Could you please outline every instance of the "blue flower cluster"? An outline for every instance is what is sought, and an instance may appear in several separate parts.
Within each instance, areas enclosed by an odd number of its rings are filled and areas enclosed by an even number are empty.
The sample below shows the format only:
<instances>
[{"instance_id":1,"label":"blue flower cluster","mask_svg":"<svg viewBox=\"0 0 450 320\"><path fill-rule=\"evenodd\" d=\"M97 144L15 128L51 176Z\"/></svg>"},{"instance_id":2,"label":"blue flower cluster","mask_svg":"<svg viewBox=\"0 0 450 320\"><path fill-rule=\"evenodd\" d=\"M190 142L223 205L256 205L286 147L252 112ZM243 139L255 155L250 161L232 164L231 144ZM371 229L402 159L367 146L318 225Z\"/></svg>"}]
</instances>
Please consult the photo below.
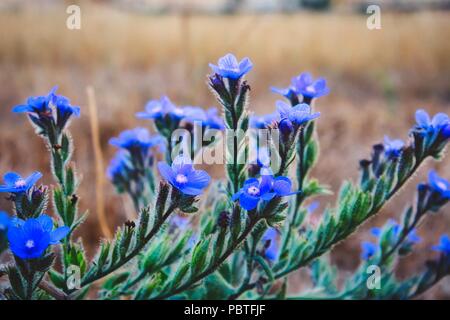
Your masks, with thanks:
<instances>
[{"instance_id":1,"label":"blue flower cluster","mask_svg":"<svg viewBox=\"0 0 450 320\"><path fill-rule=\"evenodd\" d=\"M263 174L260 179L252 178L246 180L242 188L231 197L233 201L239 200L239 203L242 208L249 211L255 209L260 201L269 201L276 197L280 197L292 195L298 192L291 192L292 182L288 177L280 176L275 178L271 175L267 174Z\"/></svg>"},{"instance_id":2,"label":"blue flower cluster","mask_svg":"<svg viewBox=\"0 0 450 320\"><path fill-rule=\"evenodd\" d=\"M80 113L80 107L71 105L70 100L64 96L56 94L57 87L54 87L47 95L43 96L29 97L25 104L18 105L13 108L13 112L18 113L27 113L34 124L43 131L41 132L53 139L57 135L61 133L68 123L69 119L73 116L79 117Z\"/></svg>"},{"instance_id":3,"label":"blue flower cluster","mask_svg":"<svg viewBox=\"0 0 450 320\"><path fill-rule=\"evenodd\" d=\"M394 246L399 240L400 236L402 236L403 229L402 226L393 220L389 220L384 228L378 228L376 227L371 229L371 234L379 240L378 245L371 242L365 241L361 244L362 249L361 258L367 260L373 257L381 250L382 244L382 239L388 242L390 246ZM415 244L419 243L422 239L417 235L417 231L415 228L408 232L408 233L400 248L400 253L405 252L411 248ZM385 233L387 233L387 237L382 236Z\"/></svg>"},{"instance_id":4,"label":"blue flower cluster","mask_svg":"<svg viewBox=\"0 0 450 320\"><path fill-rule=\"evenodd\" d=\"M310 73L305 72L293 78L292 78L290 87L279 89L281 88L272 87L272 91L285 97L292 101L298 102L298 97L296 96L302 95L304 103L308 103L314 98L318 98L326 95L330 92L325 79L321 78L314 80Z\"/></svg>"},{"instance_id":5,"label":"blue flower cluster","mask_svg":"<svg viewBox=\"0 0 450 320\"><path fill-rule=\"evenodd\" d=\"M166 137L170 136L173 130L177 129L181 121L192 123L198 123L200 122L203 128L208 128L220 130L224 129L224 124L222 118L218 117L218 109L213 107L205 111L205 110L199 107L188 106L182 107L176 106L167 96L163 96L159 99L149 101L145 107L145 111L136 113L136 116L141 119L149 119L154 120L159 131Z\"/></svg>"},{"instance_id":6,"label":"blue flower cluster","mask_svg":"<svg viewBox=\"0 0 450 320\"><path fill-rule=\"evenodd\" d=\"M432 119L426 111L422 109L416 111L416 120L417 124L415 128L420 134L424 135L441 136L445 139L450 138L450 119L447 114L441 113L437 113Z\"/></svg>"}]
</instances>

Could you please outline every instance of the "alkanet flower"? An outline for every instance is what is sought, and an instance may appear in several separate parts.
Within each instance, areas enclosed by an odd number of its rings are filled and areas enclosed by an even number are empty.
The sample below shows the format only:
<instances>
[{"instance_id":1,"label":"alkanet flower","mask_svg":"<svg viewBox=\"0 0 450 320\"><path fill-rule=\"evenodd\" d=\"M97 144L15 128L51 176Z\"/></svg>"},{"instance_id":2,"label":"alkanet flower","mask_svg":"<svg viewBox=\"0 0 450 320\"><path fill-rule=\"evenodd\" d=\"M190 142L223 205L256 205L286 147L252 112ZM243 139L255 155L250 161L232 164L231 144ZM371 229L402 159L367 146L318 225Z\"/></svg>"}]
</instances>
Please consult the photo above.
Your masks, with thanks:
<instances>
[{"instance_id":1,"label":"alkanet flower","mask_svg":"<svg viewBox=\"0 0 450 320\"><path fill-rule=\"evenodd\" d=\"M236 58L233 54L230 53L222 57L218 60L218 64L217 66L213 64L209 64L213 72L225 78L236 80L242 77L252 69L253 65L249 58L245 58L238 62Z\"/></svg>"},{"instance_id":2,"label":"alkanet flower","mask_svg":"<svg viewBox=\"0 0 450 320\"><path fill-rule=\"evenodd\" d=\"M384 147L385 155L388 157L395 158L399 157L405 145L403 141L399 139L392 140L386 135L384 138Z\"/></svg>"},{"instance_id":3,"label":"alkanet flower","mask_svg":"<svg viewBox=\"0 0 450 320\"><path fill-rule=\"evenodd\" d=\"M283 196L287 196L297 193L291 191L292 183L288 177L280 176L275 178L271 175L266 174L262 175L260 180L253 178L248 179L244 182L244 186L236 193L232 197L233 201L239 200L239 203L244 209L249 211L255 209L261 200L268 201L272 199L276 196L282 197Z\"/></svg>"},{"instance_id":4,"label":"alkanet flower","mask_svg":"<svg viewBox=\"0 0 450 320\"><path fill-rule=\"evenodd\" d=\"M450 255L450 239L448 235L445 234L440 237L440 242L439 244L432 247L433 250L441 252L446 255Z\"/></svg>"},{"instance_id":5,"label":"alkanet flower","mask_svg":"<svg viewBox=\"0 0 450 320\"><path fill-rule=\"evenodd\" d=\"M136 117L143 119L151 119L158 120L166 118L166 117L173 120L179 120L185 117L185 114L183 110L172 103L170 99L166 96L162 96L161 99L151 100L146 104L144 112L140 112L136 113Z\"/></svg>"},{"instance_id":6,"label":"alkanet flower","mask_svg":"<svg viewBox=\"0 0 450 320\"><path fill-rule=\"evenodd\" d=\"M219 115L218 117L218 112L217 108L212 107L207 110L206 111L199 107L194 107L188 106L184 108L184 112L185 116L184 121L195 122L200 122L203 128L207 128L219 130L223 130L225 128L223 119Z\"/></svg>"},{"instance_id":7,"label":"alkanet flower","mask_svg":"<svg viewBox=\"0 0 450 320\"><path fill-rule=\"evenodd\" d=\"M362 242L361 246L362 250L361 257L363 260L367 260L374 256L377 252L378 250L378 246L370 242L365 242L367 241L363 242Z\"/></svg>"},{"instance_id":8,"label":"alkanet flower","mask_svg":"<svg viewBox=\"0 0 450 320\"><path fill-rule=\"evenodd\" d=\"M264 256L270 261L275 261L278 259L280 247L279 249L278 238L279 237L277 229L272 227L269 227L264 234L262 238L262 242L263 241L265 245L265 249Z\"/></svg>"},{"instance_id":9,"label":"alkanet flower","mask_svg":"<svg viewBox=\"0 0 450 320\"><path fill-rule=\"evenodd\" d=\"M12 172L7 173L3 176L4 184L0 186L0 192L19 193L23 193L27 191L42 177L41 173L36 171L26 178L22 178L18 173Z\"/></svg>"},{"instance_id":10,"label":"alkanet flower","mask_svg":"<svg viewBox=\"0 0 450 320\"><path fill-rule=\"evenodd\" d=\"M43 119L49 119L61 130L65 127L72 115L79 117L80 113L80 108L77 106L72 106L69 99L64 96L56 94L57 87L55 86L46 96L28 97L26 104L16 106L13 108L13 112L18 113L28 113L35 124L42 126ZM56 114L56 118L54 118L54 114ZM49 130L49 127L44 129Z\"/></svg>"},{"instance_id":11,"label":"alkanet flower","mask_svg":"<svg viewBox=\"0 0 450 320\"><path fill-rule=\"evenodd\" d=\"M251 116L249 120L250 127L256 129L265 129L272 124L280 120L280 117L278 112L258 116L258 115Z\"/></svg>"},{"instance_id":12,"label":"alkanet flower","mask_svg":"<svg viewBox=\"0 0 450 320\"><path fill-rule=\"evenodd\" d=\"M450 137L449 129L450 123L450 119L447 114L443 113L438 113L431 118L427 112L422 109L416 111L415 117L417 124L415 128L419 130L424 133L432 134L437 133L442 133L445 139Z\"/></svg>"},{"instance_id":13,"label":"alkanet flower","mask_svg":"<svg viewBox=\"0 0 450 320\"><path fill-rule=\"evenodd\" d=\"M55 106L57 115L57 123L59 127L61 129L65 127L68 121L72 115L79 117L80 115L80 107L76 106L71 106L70 101L67 97L60 95L53 94L52 100L51 101L54 106Z\"/></svg>"},{"instance_id":14,"label":"alkanet flower","mask_svg":"<svg viewBox=\"0 0 450 320\"><path fill-rule=\"evenodd\" d=\"M119 148L125 149L131 152L138 150L140 150L145 153L152 147L159 147L162 152L165 146L165 141L160 135L156 135L152 136L147 129L139 127L130 130L126 130L120 133L118 137L110 138L110 144Z\"/></svg>"},{"instance_id":15,"label":"alkanet flower","mask_svg":"<svg viewBox=\"0 0 450 320\"><path fill-rule=\"evenodd\" d=\"M417 235L417 231L414 227L408 234L404 242L404 246L410 246L419 243L422 239ZM403 230L402 226L395 221L396 220L392 220L388 222L392 225L392 239L391 239L394 243L398 241L401 234ZM379 228L376 227L371 229L371 234L376 237L380 238L382 232L383 231Z\"/></svg>"},{"instance_id":16,"label":"alkanet flower","mask_svg":"<svg viewBox=\"0 0 450 320\"><path fill-rule=\"evenodd\" d=\"M312 75L309 73L305 72L296 77L292 78L290 87L285 88L281 88L272 87L272 92L280 94L289 99L293 94L297 95L301 95L308 100L319 97L327 95L329 92L329 88L327 87L326 80L322 78L318 78L318 79L314 81Z\"/></svg>"},{"instance_id":17,"label":"alkanet flower","mask_svg":"<svg viewBox=\"0 0 450 320\"><path fill-rule=\"evenodd\" d=\"M32 96L28 98L25 104L17 105L11 110L15 113L33 113L41 115L43 114L51 116L52 112L50 107L50 103L54 98L54 94L57 88L58 87L54 87L46 96Z\"/></svg>"},{"instance_id":18,"label":"alkanet flower","mask_svg":"<svg viewBox=\"0 0 450 320\"><path fill-rule=\"evenodd\" d=\"M42 215L35 219L33 218L25 220L26 221L16 218L14 219L9 227L7 235L11 250L13 254L22 259L33 259L41 257L49 246L57 244L70 233L70 228L64 226L53 230L53 221L48 215Z\"/></svg>"},{"instance_id":19,"label":"alkanet flower","mask_svg":"<svg viewBox=\"0 0 450 320\"><path fill-rule=\"evenodd\" d=\"M2 211L0 211L0 232L3 232L7 230L10 224L11 220L11 219L7 213Z\"/></svg>"},{"instance_id":20,"label":"alkanet flower","mask_svg":"<svg viewBox=\"0 0 450 320\"><path fill-rule=\"evenodd\" d=\"M302 103L292 107L286 103L282 101L277 101L276 106L281 118L280 125L281 127L283 121L289 121L293 124L297 126L301 126L307 122L315 119L320 116L320 112L312 113L311 107L307 104Z\"/></svg>"},{"instance_id":21,"label":"alkanet flower","mask_svg":"<svg viewBox=\"0 0 450 320\"><path fill-rule=\"evenodd\" d=\"M179 190L184 194L192 196L200 195L203 191L203 189L207 187L210 181L210 177L206 171L194 169L191 159L185 156L181 155L175 158L171 166L164 162L158 162L158 168L160 173L163 178L168 181L171 185Z\"/></svg>"},{"instance_id":22,"label":"alkanet flower","mask_svg":"<svg viewBox=\"0 0 450 320\"><path fill-rule=\"evenodd\" d=\"M429 185L432 191L436 193L443 199L450 199L450 182L443 178L439 176L438 175L433 169L429 173Z\"/></svg>"},{"instance_id":23,"label":"alkanet flower","mask_svg":"<svg viewBox=\"0 0 450 320\"><path fill-rule=\"evenodd\" d=\"M115 156L111 160L109 165L107 169L107 177L115 184L123 182L129 179L128 174L130 170L130 161L128 157L128 152L122 149L115 153Z\"/></svg>"}]
</instances>

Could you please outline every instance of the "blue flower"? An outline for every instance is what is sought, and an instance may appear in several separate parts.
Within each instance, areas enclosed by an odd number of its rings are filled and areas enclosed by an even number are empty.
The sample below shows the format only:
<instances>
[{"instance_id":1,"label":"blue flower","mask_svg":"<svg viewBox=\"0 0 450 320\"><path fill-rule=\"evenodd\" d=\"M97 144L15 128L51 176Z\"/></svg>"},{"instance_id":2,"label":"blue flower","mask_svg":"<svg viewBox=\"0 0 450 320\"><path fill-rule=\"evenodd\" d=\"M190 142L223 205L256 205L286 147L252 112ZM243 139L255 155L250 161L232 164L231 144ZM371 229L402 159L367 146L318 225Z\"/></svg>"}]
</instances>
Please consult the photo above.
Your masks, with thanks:
<instances>
[{"instance_id":1,"label":"blue flower","mask_svg":"<svg viewBox=\"0 0 450 320\"><path fill-rule=\"evenodd\" d=\"M163 96L159 99L150 101L146 104L144 112L139 112L135 115L139 118L144 119L149 119L160 120L166 117L173 120L179 120L185 117L185 113L184 113L183 109L176 107L170 100L167 96Z\"/></svg>"},{"instance_id":2,"label":"blue flower","mask_svg":"<svg viewBox=\"0 0 450 320\"><path fill-rule=\"evenodd\" d=\"M15 113L33 113L42 115L43 114L50 116L52 115L52 111L50 107L50 104L54 98L54 94L57 88L58 87L54 87L46 96L32 96L28 98L25 104L15 106L12 110Z\"/></svg>"},{"instance_id":3,"label":"blue flower","mask_svg":"<svg viewBox=\"0 0 450 320\"><path fill-rule=\"evenodd\" d=\"M389 220L388 224L390 225L391 238L390 239L391 243L394 244L398 241L400 236L401 236L403 231L403 227L394 220ZM415 228L408 232L408 233L402 245L403 248L409 247L420 242L421 238L417 235L417 231ZM381 228L375 227L371 229L371 234L379 239L380 239L381 235L383 231Z\"/></svg>"},{"instance_id":4,"label":"blue flower","mask_svg":"<svg viewBox=\"0 0 450 320\"><path fill-rule=\"evenodd\" d=\"M450 199L450 182L443 178L439 176L438 175L433 169L429 173L429 186L431 187L432 191L436 192L438 195L444 199Z\"/></svg>"},{"instance_id":5,"label":"blue flower","mask_svg":"<svg viewBox=\"0 0 450 320\"><path fill-rule=\"evenodd\" d=\"M258 129L265 129L269 127L272 124L280 120L280 115L276 112L268 114L257 116L251 116L249 122L251 128Z\"/></svg>"},{"instance_id":6,"label":"blue flower","mask_svg":"<svg viewBox=\"0 0 450 320\"><path fill-rule=\"evenodd\" d=\"M18 113L25 113L37 114L37 118L30 116L35 123L40 124L39 120L43 117L47 119L49 118L54 120L59 128L63 129L72 115L76 116L80 116L80 108L77 106L72 106L69 99L64 96L56 94L57 87L54 87L47 96L28 97L26 104L16 106L13 108L13 112ZM53 119L53 110L56 110L56 119Z\"/></svg>"},{"instance_id":7,"label":"blue flower","mask_svg":"<svg viewBox=\"0 0 450 320\"><path fill-rule=\"evenodd\" d=\"M283 196L287 196L297 193L291 191L292 183L289 178L282 176L274 178L271 175L263 174L260 180L253 178L248 179L244 182L244 186L236 193L232 197L233 201L239 200L240 206L249 211L255 209L261 200L268 201L272 199L276 196L282 197Z\"/></svg>"},{"instance_id":8,"label":"blue flower","mask_svg":"<svg viewBox=\"0 0 450 320\"><path fill-rule=\"evenodd\" d=\"M4 185L0 185L0 192L21 193L28 191L42 176L42 174L36 171L26 178L22 178L20 175L14 172L10 172L6 173L3 177Z\"/></svg>"},{"instance_id":9,"label":"blue flower","mask_svg":"<svg viewBox=\"0 0 450 320\"><path fill-rule=\"evenodd\" d=\"M236 80L240 78L250 71L253 66L251 61L247 58L243 58L239 63L234 55L230 53L220 58L217 66L213 64L209 64L213 72L225 78L232 79Z\"/></svg>"},{"instance_id":10,"label":"blue flower","mask_svg":"<svg viewBox=\"0 0 450 320\"><path fill-rule=\"evenodd\" d=\"M267 229L262 238L262 241L267 245L266 249L264 253L265 257L270 261L275 261L278 259L279 253L278 234L277 228L273 228L271 227Z\"/></svg>"},{"instance_id":11,"label":"blue flower","mask_svg":"<svg viewBox=\"0 0 450 320\"><path fill-rule=\"evenodd\" d=\"M438 113L431 119L428 113L424 109L420 109L416 111L415 117L417 123L416 128L426 133L430 133L432 134L442 132L443 136L446 138L450 137L449 130L450 123L450 119L447 114L442 113Z\"/></svg>"},{"instance_id":12,"label":"blue flower","mask_svg":"<svg viewBox=\"0 0 450 320\"><path fill-rule=\"evenodd\" d=\"M61 95L56 95L54 94L52 98L52 104L56 107L57 113L57 123L60 128L64 128L64 127L67 123L69 119L72 115L79 117L80 115L80 108L77 106L73 106L70 104L70 100L68 98Z\"/></svg>"},{"instance_id":13,"label":"blue flower","mask_svg":"<svg viewBox=\"0 0 450 320\"><path fill-rule=\"evenodd\" d=\"M378 250L378 246L370 242L365 242L362 242L361 246L362 250L361 257L363 260L367 260L374 256Z\"/></svg>"},{"instance_id":14,"label":"blue flower","mask_svg":"<svg viewBox=\"0 0 450 320\"><path fill-rule=\"evenodd\" d=\"M190 159L187 157L180 155L175 158L171 166L164 162L158 162L158 168L160 173L163 178L168 181L171 185L187 195L195 196L201 194L204 188L206 188L210 181L210 177L207 172L200 170L195 170Z\"/></svg>"},{"instance_id":15,"label":"blue flower","mask_svg":"<svg viewBox=\"0 0 450 320\"><path fill-rule=\"evenodd\" d=\"M130 130L126 130L119 134L119 137L115 137L110 139L110 144L119 148L125 149L131 152L138 150L140 150L145 154L151 147L159 147L162 152L164 149L164 139L159 135L151 136L147 129L138 127Z\"/></svg>"},{"instance_id":16,"label":"blue flower","mask_svg":"<svg viewBox=\"0 0 450 320\"><path fill-rule=\"evenodd\" d=\"M405 145L403 141L399 139L393 140L391 140L388 136L384 136L384 145L385 155L388 157L395 158L399 157Z\"/></svg>"},{"instance_id":17,"label":"blue flower","mask_svg":"<svg viewBox=\"0 0 450 320\"><path fill-rule=\"evenodd\" d=\"M450 239L448 235L442 235L440 238L440 243L437 245L432 247L433 250L441 252L446 255L450 255Z\"/></svg>"},{"instance_id":18,"label":"blue flower","mask_svg":"<svg viewBox=\"0 0 450 320\"><path fill-rule=\"evenodd\" d=\"M119 150L111 160L109 165L107 169L107 174L108 178L114 182L118 179L126 177L129 169L129 164L128 153L124 150Z\"/></svg>"},{"instance_id":19,"label":"blue flower","mask_svg":"<svg viewBox=\"0 0 450 320\"><path fill-rule=\"evenodd\" d=\"M282 89L273 87L272 92L280 94L289 99L292 94L301 95L305 98L308 99L316 98L327 95L329 92L325 79L321 78L314 81L311 74L305 72L296 77L291 80L291 85L287 88Z\"/></svg>"},{"instance_id":20,"label":"blue flower","mask_svg":"<svg viewBox=\"0 0 450 320\"><path fill-rule=\"evenodd\" d=\"M184 108L185 119L184 117L184 121L197 122L201 122L202 127L219 130L223 130L225 128L223 119L219 115L218 117L218 112L217 108L212 107L206 111L199 107L194 107L188 106Z\"/></svg>"},{"instance_id":21,"label":"blue flower","mask_svg":"<svg viewBox=\"0 0 450 320\"><path fill-rule=\"evenodd\" d=\"M36 219L32 218L25 221L17 218L13 220L9 228L7 236L10 244L11 251L17 256L22 259L33 259L41 257L45 251L50 245L54 245L60 243L60 240L67 236L70 231L70 228L64 226L53 230L53 221L48 215L42 215Z\"/></svg>"},{"instance_id":22,"label":"blue flower","mask_svg":"<svg viewBox=\"0 0 450 320\"><path fill-rule=\"evenodd\" d=\"M319 207L320 206L320 202L318 201L313 201L307 208L307 213L309 214L313 214Z\"/></svg>"},{"instance_id":23,"label":"blue flower","mask_svg":"<svg viewBox=\"0 0 450 320\"><path fill-rule=\"evenodd\" d=\"M7 230L10 224L11 220L9 216L6 212L0 211L0 232L3 232Z\"/></svg>"},{"instance_id":24,"label":"blue flower","mask_svg":"<svg viewBox=\"0 0 450 320\"><path fill-rule=\"evenodd\" d=\"M320 116L319 112L311 114L311 107L307 104L302 103L292 107L286 103L282 101L277 101L276 106L281 118L280 127L284 126L282 123L288 121L295 125L300 126L304 124L309 121L316 119Z\"/></svg>"}]
</instances>

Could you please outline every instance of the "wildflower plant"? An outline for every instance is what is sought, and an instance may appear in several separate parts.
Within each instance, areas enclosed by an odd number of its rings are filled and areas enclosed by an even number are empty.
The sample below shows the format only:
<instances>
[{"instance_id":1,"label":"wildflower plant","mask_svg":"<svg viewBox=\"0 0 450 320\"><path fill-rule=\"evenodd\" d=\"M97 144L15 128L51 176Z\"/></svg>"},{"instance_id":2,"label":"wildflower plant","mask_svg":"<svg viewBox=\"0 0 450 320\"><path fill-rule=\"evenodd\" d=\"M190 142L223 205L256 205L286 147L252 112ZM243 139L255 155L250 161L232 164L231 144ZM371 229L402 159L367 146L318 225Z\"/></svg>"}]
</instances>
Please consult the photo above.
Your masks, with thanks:
<instances>
[{"instance_id":1,"label":"wildflower plant","mask_svg":"<svg viewBox=\"0 0 450 320\"><path fill-rule=\"evenodd\" d=\"M8 277L8 284L1 294L9 299L83 299L96 282L101 286L96 292L99 299L312 299L364 299L415 298L450 274L449 237L445 234L433 248L437 256L420 271L405 280L397 279L393 271L400 257L406 257L420 242L420 223L440 210L450 200L450 183L434 171L430 171L428 181L419 184L400 221L389 220L382 226L373 229L362 244L360 267L341 284L337 285L338 269L330 263L327 255L334 246L351 235L395 196L427 158L441 159L450 137L450 119L443 113L430 117L423 109L416 112L416 122L405 141L384 137L383 142L374 145L370 157L359 162L360 176L358 181L344 181L334 204L327 205L319 219L314 212L319 204L312 199L331 192L310 174L318 158L319 148L316 126L325 110L317 111L316 100L330 92L325 80L305 73L293 78L288 89L272 89L286 99L278 102L271 114L250 117L248 106L250 87L244 76L254 67L248 57L239 61L230 53L211 66L208 85L222 108L205 110L194 106L177 106L166 96L149 102L137 116L142 122L141 127L125 131L109 141L118 150L106 172L118 192L130 197L138 214L137 220L124 222L112 239L103 239L93 260L87 260L81 239L74 239L73 232L81 227L86 216L78 213L78 180L72 157L74 148L68 129L70 120L80 114L80 108L71 105L68 99L57 94L55 89L45 96L32 97L12 111L26 114L49 150L52 175L56 183L52 188L37 184L43 176L38 172L22 176L14 172L5 173L0 192L7 193L12 203L11 214L0 211L0 250L10 252L11 260L1 267L0 275ZM224 163L225 179L213 181L197 160L221 148L225 151L217 157ZM303 267L310 271L312 286L308 291L296 292L289 287L288 276ZM368 285L370 265L380 269L376 291ZM74 286L72 268L79 270L79 280ZM147 122L153 126L153 133L142 126ZM254 148L249 147L248 139L255 139Z\"/></svg>"}]
</instances>

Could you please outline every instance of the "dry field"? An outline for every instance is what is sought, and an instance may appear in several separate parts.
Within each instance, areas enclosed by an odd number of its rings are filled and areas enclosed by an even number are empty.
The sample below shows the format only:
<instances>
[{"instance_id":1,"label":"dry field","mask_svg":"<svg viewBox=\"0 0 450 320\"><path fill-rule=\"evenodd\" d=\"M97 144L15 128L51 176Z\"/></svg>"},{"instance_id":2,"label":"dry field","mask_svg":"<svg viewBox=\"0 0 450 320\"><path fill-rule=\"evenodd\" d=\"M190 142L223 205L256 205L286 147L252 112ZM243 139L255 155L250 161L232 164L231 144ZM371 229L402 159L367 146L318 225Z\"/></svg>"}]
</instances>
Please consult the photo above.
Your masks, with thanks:
<instances>
[{"instance_id":1,"label":"dry field","mask_svg":"<svg viewBox=\"0 0 450 320\"><path fill-rule=\"evenodd\" d=\"M382 31L368 31L365 16L326 14L309 14L241 16L148 16L124 12L101 6L82 6L82 30L72 31L65 28L65 7L34 8L23 11L0 12L0 172L14 170L25 173L36 170L48 173L48 161L42 141L34 135L24 117L12 114L9 109L31 95L45 94L53 85L59 85L61 93L71 98L73 103L82 106L82 117L71 124L76 146L75 158L83 178L81 185L82 209L88 209L91 214L81 234L91 252L101 235L95 211L95 172L87 103L86 86L94 86L98 104L102 146L105 156L105 165L114 151L107 140L124 129L147 124L134 118L134 113L142 109L147 100L167 93L177 104L208 106L216 104L205 84L208 64L227 52L250 57L255 66L248 79L252 87L251 109L257 113L271 112L277 97L268 90L271 85L286 86L293 75L306 70L328 78L331 95L318 101L317 107L323 113L318 125L321 142L321 157L314 174L337 191L343 178L357 178L358 160L369 155L371 145L381 140L384 134L406 139L407 130L412 123L415 109L422 107L434 113L439 111L450 112L450 13L422 13L407 15L382 15ZM439 163L428 162L409 186L378 216L347 241L337 247L332 254L333 261L349 273L358 263L360 241L369 237L366 231L370 226L382 224L389 217L399 216L416 183L424 178L428 168L433 167L450 179L450 157ZM418 270L430 254L429 247L443 230L449 232L450 212L448 208L427 221L418 232L425 238L414 254L403 261L399 274L406 276ZM112 187L106 182L106 211L110 229L122 223L130 213L129 205L116 195ZM450 284L448 280L425 296L450 298ZM321 199L322 208L334 200L331 196ZM211 172L216 177L223 176L220 168ZM7 208L7 202L0 199L0 208ZM48 174L43 182L51 183Z\"/></svg>"}]
</instances>

